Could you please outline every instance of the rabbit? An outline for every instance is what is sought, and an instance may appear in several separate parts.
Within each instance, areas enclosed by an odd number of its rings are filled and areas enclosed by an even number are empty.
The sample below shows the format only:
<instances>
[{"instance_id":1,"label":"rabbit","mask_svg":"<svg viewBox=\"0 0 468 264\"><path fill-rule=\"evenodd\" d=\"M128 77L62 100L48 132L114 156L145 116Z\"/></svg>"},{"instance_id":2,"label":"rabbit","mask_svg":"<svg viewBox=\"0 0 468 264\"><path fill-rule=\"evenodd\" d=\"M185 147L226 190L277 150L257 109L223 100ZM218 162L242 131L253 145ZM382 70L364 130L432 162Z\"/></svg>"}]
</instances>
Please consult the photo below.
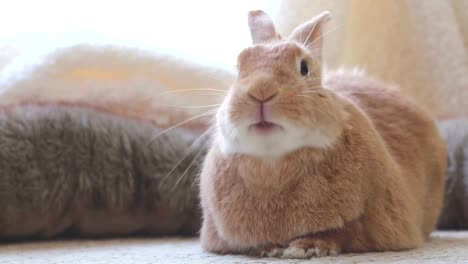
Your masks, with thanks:
<instances>
[{"instance_id":1,"label":"rabbit","mask_svg":"<svg viewBox=\"0 0 468 264\"><path fill-rule=\"evenodd\" d=\"M200 197L203 216L200 238L204 251L222 254L254 254L260 256L288 258L306 258L353 252L392 251L406 250L421 246L435 227L442 205L446 159L445 145L429 112L416 105L412 100L401 95L397 89L360 71L337 70L328 72L322 71L322 30L331 15L327 10L295 29L289 38L283 39L276 31L272 21L266 13L260 10L249 12L248 22L253 43L237 55L238 74L216 114L211 144L203 164L200 176Z\"/></svg>"},{"instance_id":2,"label":"rabbit","mask_svg":"<svg viewBox=\"0 0 468 264\"><path fill-rule=\"evenodd\" d=\"M32 103L0 107L0 241L8 242L27 239L45 239L59 237L102 237L132 235L197 235L201 225L197 183L201 164L209 143L207 133L200 134L180 126L169 130L160 128L148 120L128 117L87 105L48 102L50 103Z\"/></svg>"}]
</instances>

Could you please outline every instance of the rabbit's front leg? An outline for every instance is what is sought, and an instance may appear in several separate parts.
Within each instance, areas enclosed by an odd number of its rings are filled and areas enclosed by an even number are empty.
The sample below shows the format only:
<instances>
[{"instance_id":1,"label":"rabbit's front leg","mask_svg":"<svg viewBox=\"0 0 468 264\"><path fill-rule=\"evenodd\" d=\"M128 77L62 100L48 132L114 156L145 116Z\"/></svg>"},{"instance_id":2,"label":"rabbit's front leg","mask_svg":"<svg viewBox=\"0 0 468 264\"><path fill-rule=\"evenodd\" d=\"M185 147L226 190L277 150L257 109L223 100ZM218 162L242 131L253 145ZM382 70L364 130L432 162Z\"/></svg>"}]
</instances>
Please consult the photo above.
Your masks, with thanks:
<instances>
[{"instance_id":1,"label":"rabbit's front leg","mask_svg":"<svg viewBox=\"0 0 468 264\"><path fill-rule=\"evenodd\" d=\"M224 254L231 253L231 250L227 242L220 238L217 231L212 218L210 214L204 214L203 224L200 233L200 238L202 246L207 251L220 254Z\"/></svg>"}]
</instances>

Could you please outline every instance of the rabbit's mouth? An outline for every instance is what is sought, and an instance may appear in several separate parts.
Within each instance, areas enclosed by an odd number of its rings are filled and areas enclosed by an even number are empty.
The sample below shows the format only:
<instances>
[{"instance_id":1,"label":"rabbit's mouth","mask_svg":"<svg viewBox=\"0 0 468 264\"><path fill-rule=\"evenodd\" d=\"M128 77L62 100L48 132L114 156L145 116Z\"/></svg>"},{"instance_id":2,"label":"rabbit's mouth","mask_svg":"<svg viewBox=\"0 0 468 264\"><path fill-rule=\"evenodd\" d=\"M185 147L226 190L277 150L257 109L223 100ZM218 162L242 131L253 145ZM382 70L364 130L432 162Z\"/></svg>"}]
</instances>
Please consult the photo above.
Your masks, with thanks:
<instances>
[{"instance_id":1,"label":"rabbit's mouth","mask_svg":"<svg viewBox=\"0 0 468 264\"><path fill-rule=\"evenodd\" d=\"M261 121L250 125L250 129L253 130L258 133L265 134L272 133L283 129L281 126L275 123L263 120Z\"/></svg>"}]
</instances>

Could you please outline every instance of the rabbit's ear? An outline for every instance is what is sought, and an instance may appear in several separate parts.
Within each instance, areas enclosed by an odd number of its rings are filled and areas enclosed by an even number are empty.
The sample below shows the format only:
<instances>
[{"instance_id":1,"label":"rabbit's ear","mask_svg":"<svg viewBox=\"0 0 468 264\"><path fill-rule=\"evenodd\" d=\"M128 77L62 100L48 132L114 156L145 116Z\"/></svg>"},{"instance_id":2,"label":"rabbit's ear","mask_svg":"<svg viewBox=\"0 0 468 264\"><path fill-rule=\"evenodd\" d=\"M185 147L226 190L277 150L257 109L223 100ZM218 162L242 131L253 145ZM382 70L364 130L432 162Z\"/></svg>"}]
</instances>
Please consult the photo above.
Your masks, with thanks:
<instances>
[{"instance_id":1,"label":"rabbit's ear","mask_svg":"<svg viewBox=\"0 0 468 264\"><path fill-rule=\"evenodd\" d=\"M249 26L253 44L259 43L266 42L280 38L276 31L273 23L270 17L264 12L260 10L250 11L248 15L248 24Z\"/></svg>"},{"instance_id":2,"label":"rabbit's ear","mask_svg":"<svg viewBox=\"0 0 468 264\"><path fill-rule=\"evenodd\" d=\"M298 42L306 47L321 60L322 47L323 37L323 32L322 34L324 24L331 19L331 14L329 11L325 11L306 22L296 28L291 35L290 39Z\"/></svg>"}]
</instances>

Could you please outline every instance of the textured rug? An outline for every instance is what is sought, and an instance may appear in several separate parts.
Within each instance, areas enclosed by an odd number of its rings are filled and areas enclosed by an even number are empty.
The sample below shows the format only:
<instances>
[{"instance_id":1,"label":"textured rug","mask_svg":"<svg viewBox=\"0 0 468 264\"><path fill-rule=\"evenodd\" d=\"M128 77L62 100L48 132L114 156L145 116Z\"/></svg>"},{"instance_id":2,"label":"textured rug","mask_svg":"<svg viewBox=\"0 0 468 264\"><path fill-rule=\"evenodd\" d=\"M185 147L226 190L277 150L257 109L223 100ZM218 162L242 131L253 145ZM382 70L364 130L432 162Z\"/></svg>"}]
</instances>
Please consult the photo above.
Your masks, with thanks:
<instances>
[{"instance_id":1,"label":"textured rug","mask_svg":"<svg viewBox=\"0 0 468 264\"><path fill-rule=\"evenodd\" d=\"M370 262L379 263L468 263L468 232L436 232L424 247L410 251L358 254L347 254L336 257L316 258L309 260L291 260L267 258L255 258L229 255L221 256L203 252L196 238L164 238L156 239L152 238L95 240L75 240L40 242L29 242L0 245L0 264L8 264L37 264L41 263L56 264L70 263L109 264L119 263L158 264L169 263L173 264L188 263L215 263L219 264L230 263L262 264L267 263L285 263L289 264L304 263L331 263L335 264L346 263L366 263Z\"/></svg>"}]
</instances>

